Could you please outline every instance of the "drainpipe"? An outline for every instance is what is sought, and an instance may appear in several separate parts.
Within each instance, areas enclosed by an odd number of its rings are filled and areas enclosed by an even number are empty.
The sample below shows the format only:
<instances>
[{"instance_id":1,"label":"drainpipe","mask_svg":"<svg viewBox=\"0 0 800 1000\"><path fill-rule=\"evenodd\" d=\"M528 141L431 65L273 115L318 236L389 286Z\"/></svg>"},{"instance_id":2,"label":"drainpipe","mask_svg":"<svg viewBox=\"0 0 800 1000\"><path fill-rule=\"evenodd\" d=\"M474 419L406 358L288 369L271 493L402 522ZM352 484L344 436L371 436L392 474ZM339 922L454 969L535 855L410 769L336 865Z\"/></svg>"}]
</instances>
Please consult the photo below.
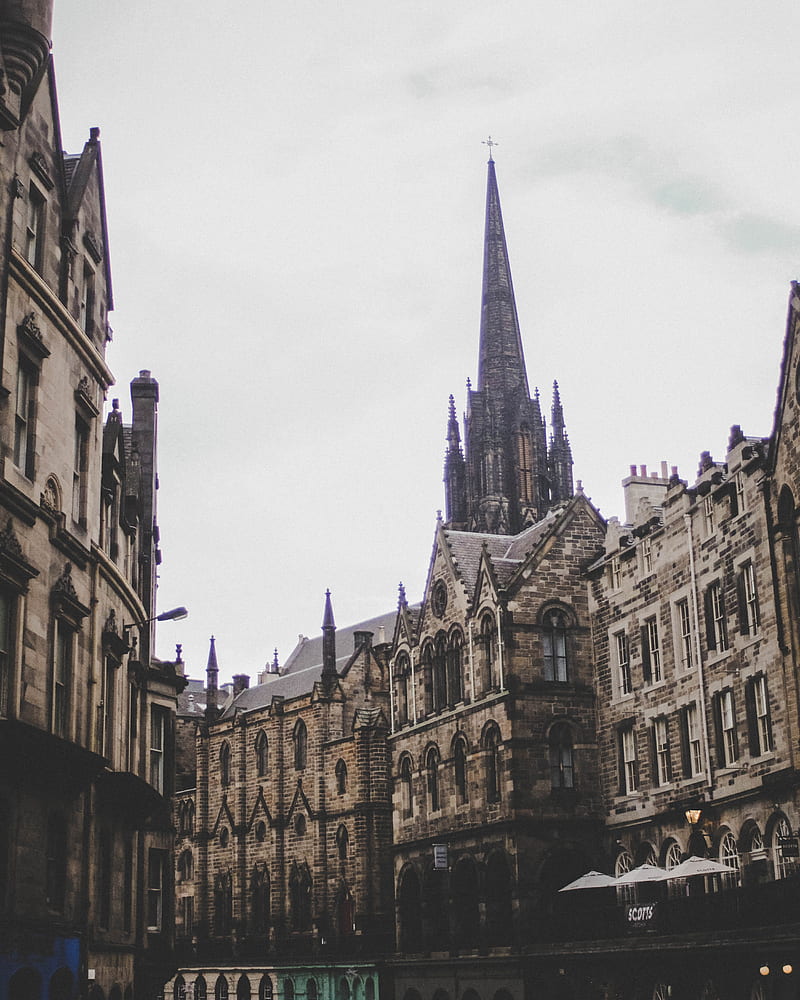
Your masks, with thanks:
<instances>
[{"instance_id":1,"label":"drainpipe","mask_svg":"<svg viewBox=\"0 0 800 1000\"><path fill-rule=\"evenodd\" d=\"M504 685L504 645L501 627L500 608L496 608L496 624L498 643L499 675L499 688L503 691Z\"/></svg>"},{"instance_id":2,"label":"drainpipe","mask_svg":"<svg viewBox=\"0 0 800 1000\"><path fill-rule=\"evenodd\" d=\"M697 673L699 688L700 712L704 750L707 784L709 793L713 792L713 787L706 710L706 698L704 668L701 649L696 574L692 525L692 516L688 513L683 514L687 535L689 557L692 601L693 621L695 637L695 652L697 663Z\"/></svg>"}]
</instances>

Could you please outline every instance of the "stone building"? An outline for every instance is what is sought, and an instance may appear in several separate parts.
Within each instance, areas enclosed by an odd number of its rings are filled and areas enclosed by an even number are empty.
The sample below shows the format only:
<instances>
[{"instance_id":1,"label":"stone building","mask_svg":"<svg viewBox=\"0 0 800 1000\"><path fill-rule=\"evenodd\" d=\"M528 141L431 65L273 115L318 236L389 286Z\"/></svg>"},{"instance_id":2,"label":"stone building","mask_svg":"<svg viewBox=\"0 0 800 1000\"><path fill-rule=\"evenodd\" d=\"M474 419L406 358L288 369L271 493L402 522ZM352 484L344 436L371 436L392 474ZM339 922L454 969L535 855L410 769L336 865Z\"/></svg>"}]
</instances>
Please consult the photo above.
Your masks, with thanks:
<instances>
[{"instance_id":1,"label":"stone building","mask_svg":"<svg viewBox=\"0 0 800 1000\"><path fill-rule=\"evenodd\" d=\"M93 128L80 154L63 153L49 41L51 4L39 0L0 3L0 53L3 81L0 96L0 189L4 192L0 239L0 747L0 995L12 998L144 997L171 972L171 744L176 691L181 687L180 664L158 662L152 655L156 565L159 561L156 501L156 429L158 384L146 370L131 383L131 421L125 425L116 400L104 426L100 413L113 378L105 360L112 300L99 131Z\"/></svg>"},{"instance_id":2,"label":"stone building","mask_svg":"<svg viewBox=\"0 0 800 1000\"><path fill-rule=\"evenodd\" d=\"M235 676L231 702L223 710L218 706L217 655L213 638L209 654L203 719L182 718L181 723L196 732L196 781L176 794L178 933L182 954L262 962L281 961L292 955L321 958L385 952L393 936L390 857L391 821L388 751L388 644L383 637L394 624L394 613L336 633L331 602L327 594L321 639L302 639L280 672L268 671L252 689L245 675Z\"/></svg>"}]
</instances>

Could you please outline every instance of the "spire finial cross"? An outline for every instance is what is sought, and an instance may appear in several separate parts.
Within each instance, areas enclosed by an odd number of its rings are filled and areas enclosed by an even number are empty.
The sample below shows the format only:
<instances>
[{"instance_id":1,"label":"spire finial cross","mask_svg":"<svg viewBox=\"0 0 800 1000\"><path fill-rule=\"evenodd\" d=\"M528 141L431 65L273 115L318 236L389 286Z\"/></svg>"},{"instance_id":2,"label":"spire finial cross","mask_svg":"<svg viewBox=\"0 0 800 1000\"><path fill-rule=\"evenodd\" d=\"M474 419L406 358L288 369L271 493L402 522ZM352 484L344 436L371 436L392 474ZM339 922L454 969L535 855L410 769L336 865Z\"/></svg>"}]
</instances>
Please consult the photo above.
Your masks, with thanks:
<instances>
[{"instance_id":1,"label":"spire finial cross","mask_svg":"<svg viewBox=\"0 0 800 1000\"><path fill-rule=\"evenodd\" d=\"M487 145L489 149L489 160L493 162L493 156L492 151L493 147L498 146L499 142L493 140L490 134L487 140L483 140L481 144Z\"/></svg>"}]
</instances>

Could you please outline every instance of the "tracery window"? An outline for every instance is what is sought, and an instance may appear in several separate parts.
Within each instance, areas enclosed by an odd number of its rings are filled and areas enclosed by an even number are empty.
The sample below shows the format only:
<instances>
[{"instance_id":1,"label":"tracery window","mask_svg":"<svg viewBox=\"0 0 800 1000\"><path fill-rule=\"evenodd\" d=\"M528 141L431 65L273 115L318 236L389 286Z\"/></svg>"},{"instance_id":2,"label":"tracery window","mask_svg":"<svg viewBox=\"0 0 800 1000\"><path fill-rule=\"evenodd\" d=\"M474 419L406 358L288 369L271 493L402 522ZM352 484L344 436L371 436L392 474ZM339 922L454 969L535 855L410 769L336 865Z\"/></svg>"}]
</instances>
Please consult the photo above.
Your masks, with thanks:
<instances>
[{"instance_id":1,"label":"tracery window","mask_svg":"<svg viewBox=\"0 0 800 1000\"><path fill-rule=\"evenodd\" d=\"M574 788L574 767L572 735L569 725L565 723L558 723L551 728L549 739L549 754L551 777L551 786L552 790L570 789Z\"/></svg>"},{"instance_id":2,"label":"tracery window","mask_svg":"<svg viewBox=\"0 0 800 1000\"><path fill-rule=\"evenodd\" d=\"M266 776L268 768L268 744L266 735L263 730L260 730L256 737L254 746L255 750L257 776L262 777Z\"/></svg>"},{"instance_id":3,"label":"tracery window","mask_svg":"<svg viewBox=\"0 0 800 1000\"><path fill-rule=\"evenodd\" d=\"M567 634L568 620L567 615L560 609L551 609L545 613L542 634L544 673L545 680L564 682L568 681Z\"/></svg>"}]
</instances>

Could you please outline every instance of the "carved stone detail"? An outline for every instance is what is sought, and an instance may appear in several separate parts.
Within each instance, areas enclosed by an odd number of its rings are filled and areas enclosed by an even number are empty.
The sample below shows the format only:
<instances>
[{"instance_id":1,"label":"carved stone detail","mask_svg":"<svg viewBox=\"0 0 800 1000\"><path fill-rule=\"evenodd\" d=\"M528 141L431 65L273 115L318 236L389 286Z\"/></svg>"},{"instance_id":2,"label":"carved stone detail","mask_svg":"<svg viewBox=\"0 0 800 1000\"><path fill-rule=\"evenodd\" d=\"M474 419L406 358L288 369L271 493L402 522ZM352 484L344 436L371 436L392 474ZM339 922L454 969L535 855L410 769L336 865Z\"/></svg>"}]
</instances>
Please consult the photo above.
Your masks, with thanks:
<instances>
[{"instance_id":1,"label":"carved stone detail","mask_svg":"<svg viewBox=\"0 0 800 1000\"><path fill-rule=\"evenodd\" d=\"M55 595L64 596L77 601L77 594L72 579L72 566L70 562L66 562L62 574L56 581L53 587L53 592Z\"/></svg>"},{"instance_id":2,"label":"carved stone detail","mask_svg":"<svg viewBox=\"0 0 800 1000\"><path fill-rule=\"evenodd\" d=\"M51 475L46 481L44 490L40 496L40 506L45 509L55 513L59 512L61 509L60 490L56 479Z\"/></svg>"},{"instance_id":3,"label":"carved stone detail","mask_svg":"<svg viewBox=\"0 0 800 1000\"><path fill-rule=\"evenodd\" d=\"M20 559L23 557L22 548L14 530L12 518L9 517L6 527L0 534L0 552Z\"/></svg>"},{"instance_id":4,"label":"carved stone detail","mask_svg":"<svg viewBox=\"0 0 800 1000\"><path fill-rule=\"evenodd\" d=\"M83 243L95 263L99 263L102 259L103 255L100 243L92 230L87 230L83 235Z\"/></svg>"},{"instance_id":5,"label":"carved stone detail","mask_svg":"<svg viewBox=\"0 0 800 1000\"><path fill-rule=\"evenodd\" d=\"M29 164L34 172L48 190L52 190L54 186L54 182L49 171L47 162L44 156L40 152L36 151L29 156Z\"/></svg>"},{"instance_id":6,"label":"carved stone detail","mask_svg":"<svg viewBox=\"0 0 800 1000\"><path fill-rule=\"evenodd\" d=\"M35 312L29 312L17 327L17 331L18 339L26 344L29 350L39 357L43 359L49 356L50 352L45 344L42 331L36 320Z\"/></svg>"}]
</instances>

